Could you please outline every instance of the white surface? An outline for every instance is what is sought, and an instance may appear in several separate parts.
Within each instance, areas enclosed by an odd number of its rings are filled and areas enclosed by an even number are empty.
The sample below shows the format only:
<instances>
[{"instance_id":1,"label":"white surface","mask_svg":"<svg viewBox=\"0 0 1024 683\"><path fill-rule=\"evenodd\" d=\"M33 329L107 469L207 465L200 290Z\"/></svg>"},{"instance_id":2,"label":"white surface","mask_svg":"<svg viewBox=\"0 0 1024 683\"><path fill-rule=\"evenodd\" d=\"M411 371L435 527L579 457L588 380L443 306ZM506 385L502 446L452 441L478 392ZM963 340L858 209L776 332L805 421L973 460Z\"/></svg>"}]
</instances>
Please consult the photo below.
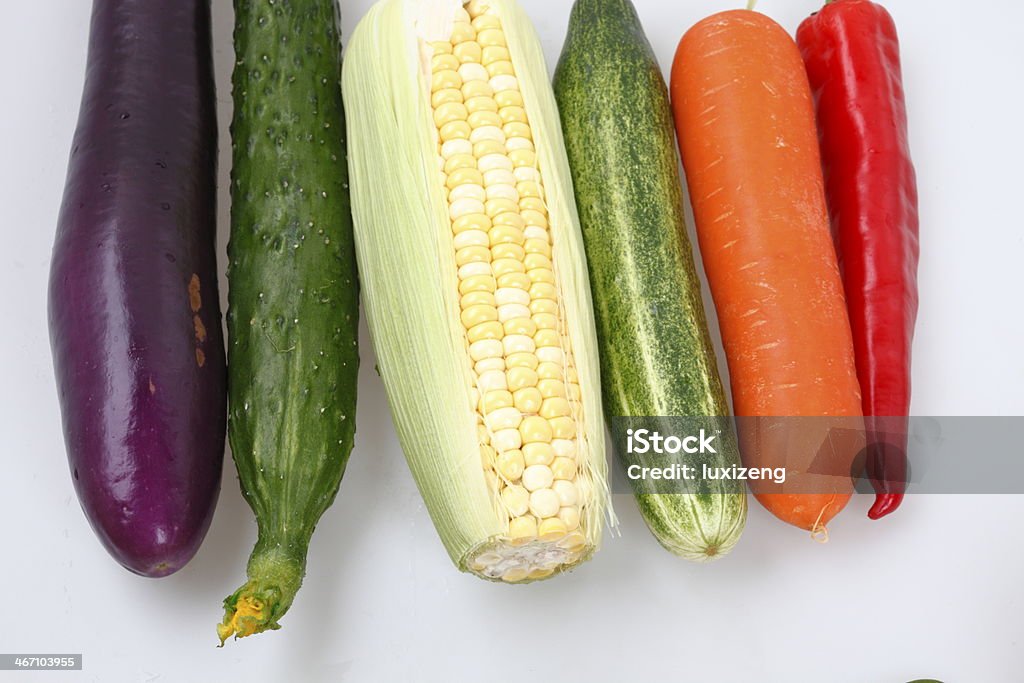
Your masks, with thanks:
<instances>
[{"instance_id":1,"label":"white surface","mask_svg":"<svg viewBox=\"0 0 1024 683\"><path fill-rule=\"evenodd\" d=\"M240 583L256 530L229 461L214 525L194 562L172 578L155 581L134 577L113 563L95 540L74 497L63 449L45 325L45 286L51 243L82 83L90 3L85 0L7 1L0 53L4 163L0 167L5 243L0 258L5 328L0 340L0 530L0 652L85 653L84 673L0 674L0 680L137 681L598 681L629 680L896 683L930 675L948 683L1021 681L1021 577L1024 572L1020 535L1024 496L917 496L884 523L867 521L868 496L858 497L832 525L832 542L822 547L753 504L745 536L733 555L707 567L688 564L661 551L647 532L629 496L616 496L623 537L609 539L596 559L568 577L523 588L491 585L454 571L441 548L398 448L365 334L356 447L338 501L323 519L312 542L307 580L280 632L213 647L221 600ZM1024 62L1024 5L1015 1L887 0L900 28L922 210L921 310L916 348L914 412L925 415L1024 413L1021 295L1024 290L1024 238L1019 221L1022 97L1018 79ZM740 2L635 0L652 41L666 69L680 34L702 17ZM229 0L214 0L216 59L221 111L221 190L225 190L229 164L226 124L230 116L231 16ZM568 0L523 0L542 35L552 68L560 50L569 11ZM759 7L792 31L818 0L761 0ZM370 1L342 0L346 36ZM228 199L220 195L221 249L227 237Z\"/></svg>"}]
</instances>

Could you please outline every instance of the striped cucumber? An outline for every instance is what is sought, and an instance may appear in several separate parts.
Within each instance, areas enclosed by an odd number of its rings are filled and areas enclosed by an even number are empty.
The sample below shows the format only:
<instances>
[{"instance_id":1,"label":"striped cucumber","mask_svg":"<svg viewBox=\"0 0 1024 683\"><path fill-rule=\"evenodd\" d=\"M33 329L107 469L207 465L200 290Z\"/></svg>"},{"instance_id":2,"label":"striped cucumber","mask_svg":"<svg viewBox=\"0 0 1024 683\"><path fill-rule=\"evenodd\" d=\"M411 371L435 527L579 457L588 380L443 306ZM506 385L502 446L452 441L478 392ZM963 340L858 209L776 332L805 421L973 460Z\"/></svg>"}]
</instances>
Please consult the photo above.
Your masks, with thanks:
<instances>
[{"instance_id":1,"label":"striped cucumber","mask_svg":"<svg viewBox=\"0 0 1024 683\"><path fill-rule=\"evenodd\" d=\"M706 325L699 283L686 230L671 111L664 79L630 0L577 0L572 10L566 42L555 75L555 86L584 236L598 326L605 411L609 421L618 416L727 416L729 412ZM702 561L722 556L736 544L745 523L746 499L742 481L688 481L685 493L645 493L635 488L639 508L652 533L666 549L688 559ZM727 467L740 461L732 427L724 430L717 453L702 456L709 466ZM626 465L637 462L631 454L617 453Z\"/></svg>"},{"instance_id":2,"label":"striped cucumber","mask_svg":"<svg viewBox=\"0 0 1024 683\"><path fill-rule=\"evenodd\" d=\"M357 375L358 288L350 212L340 77L340 48L335 0L272 3L235 0L235 42L232 204L229 282L229 437L243 492L258 521L258 540L248 563L248 582L225 600L225 619L217 629L222 642L231 635L244 636L279 627L277 622L290 606L304 575L308 545L316 523L335 498L353 442Z\"/></svg>"}]
</instances>

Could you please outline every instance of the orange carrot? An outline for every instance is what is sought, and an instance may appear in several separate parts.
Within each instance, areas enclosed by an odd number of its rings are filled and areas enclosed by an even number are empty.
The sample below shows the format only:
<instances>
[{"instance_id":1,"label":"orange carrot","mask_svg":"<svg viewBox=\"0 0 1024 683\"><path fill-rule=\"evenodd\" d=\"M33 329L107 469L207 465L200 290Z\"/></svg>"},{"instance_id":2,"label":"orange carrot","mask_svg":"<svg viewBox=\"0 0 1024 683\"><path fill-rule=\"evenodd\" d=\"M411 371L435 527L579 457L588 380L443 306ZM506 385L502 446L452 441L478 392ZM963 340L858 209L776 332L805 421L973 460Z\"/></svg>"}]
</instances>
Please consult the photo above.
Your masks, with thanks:
<instances>
[{"instance_id":1,"label":"orange carrot","mask_svg":"<svg viewBox=\"0 0 1024 683\"><path fill-rule=\"evenodd\" d=\"M798 47L780 26L762 14L745 9L716 14L695 25L681 40L673 64L671 86L674 114L703 260L717 310L731 377L734 407L739 423L743 459L747 466L785 466L790 471L784 488L754 489L758 500L781 520L816 533L846 505L852 492L851 468L862 443L861 401L850 330L837 260L829 230L811 94ZM780 433L778 421L746 420L741 416L830 416L826 420L785 420ZM833 436L832 447L818 453L827 432Z\"/></svg>"}]
</instances>

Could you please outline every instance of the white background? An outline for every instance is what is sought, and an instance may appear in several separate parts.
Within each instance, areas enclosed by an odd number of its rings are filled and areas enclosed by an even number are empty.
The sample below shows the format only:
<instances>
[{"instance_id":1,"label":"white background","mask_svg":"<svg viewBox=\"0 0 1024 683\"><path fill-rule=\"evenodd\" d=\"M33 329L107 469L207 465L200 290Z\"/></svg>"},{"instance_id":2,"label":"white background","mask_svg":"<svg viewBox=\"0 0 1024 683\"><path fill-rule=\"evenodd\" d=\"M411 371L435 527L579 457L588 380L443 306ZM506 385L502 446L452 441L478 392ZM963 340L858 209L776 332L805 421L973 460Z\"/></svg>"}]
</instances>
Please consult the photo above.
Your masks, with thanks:
<instances>
[{"instance_id":1,"label":"white background","mask_svg":"<svg viewBox=\"0 0 1024 683\"><path fill-rule=\"evenodd\" d=\"M3 331L0 335L0 652L85 653L84 673L0 674L0 680L143 681L563 681L664 680L714 682L898 683L931 676L949 683L1022 681L1022 496L915 496L891 519L868 521L869 496L859 496L831 526L832 540L823 547L753 504L745 536L731 556L708 566L691 565L662 551L645 529L629 496L615 496L623 536L609 539L597 558L567 577L522 588L488 584L454 570L438 541L398 448L368 340L363 336L357 443L338 501L325 515L310 547L308 576L281 631L215 647L221 600L241 583L256 529L227 459L222 495L210 533L194 561L174 577L153 581L131 575L111 561L93 536L75 499L65 459L46 331L45 286L52 239L82 86L90 2L83 0L6 1L0 47L3 244L0 254ZM924 415L1024 414L1021 295L1024 290L1024 234L1021 227L1022 89L1024 5L1016 0L887 0L901 33L913 148L920 184L922 221L921 308L916 346L914 413ZM228 226L231 12L229 0L214 0L214 35L221 124L220 264ZM635 0L665 70L680 35L698 19L739 2ZM569 0L522 0L541 33L552 68L562 45ZM759 7L792 31L818 0L762 0ZM371 0L341 0L346 37Z\"/></svg>"}]
</instances>

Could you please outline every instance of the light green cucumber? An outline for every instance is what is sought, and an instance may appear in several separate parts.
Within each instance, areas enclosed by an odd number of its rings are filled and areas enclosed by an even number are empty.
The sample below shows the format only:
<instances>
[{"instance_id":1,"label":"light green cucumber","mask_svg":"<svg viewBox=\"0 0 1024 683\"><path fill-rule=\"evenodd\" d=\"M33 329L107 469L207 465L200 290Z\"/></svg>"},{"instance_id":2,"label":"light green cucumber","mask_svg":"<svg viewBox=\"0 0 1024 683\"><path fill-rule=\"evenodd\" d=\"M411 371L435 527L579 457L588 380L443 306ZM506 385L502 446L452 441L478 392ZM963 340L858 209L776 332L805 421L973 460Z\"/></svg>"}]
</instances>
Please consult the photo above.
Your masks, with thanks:
<instances>
[{"instance_id":1,"label":"light green cucumber","mask_svg":"<svg viewBox=\"0 0 1024 683\"><path fill-rule=\"evenodd\" d=\"M616 416L728 416L729 411L708 332L699 283L687 234L671 113L665 81L630 0L577 0L572 10L566 42L555 75L555 87L583 231L598 328L605 413L614 430ZM666 549L688 559L702 561L723 556L735 545L743 530L747 507L743 482L697 480L681 483L680 493L647 493L634 485L640 511L653 534ZM716 421L725 425L715 453L701 455L701 461L714 468L739 464L738 446L729 420ZM618 457L628 466L642 461L618 448Z\"/></svg>"}]
</instances>

